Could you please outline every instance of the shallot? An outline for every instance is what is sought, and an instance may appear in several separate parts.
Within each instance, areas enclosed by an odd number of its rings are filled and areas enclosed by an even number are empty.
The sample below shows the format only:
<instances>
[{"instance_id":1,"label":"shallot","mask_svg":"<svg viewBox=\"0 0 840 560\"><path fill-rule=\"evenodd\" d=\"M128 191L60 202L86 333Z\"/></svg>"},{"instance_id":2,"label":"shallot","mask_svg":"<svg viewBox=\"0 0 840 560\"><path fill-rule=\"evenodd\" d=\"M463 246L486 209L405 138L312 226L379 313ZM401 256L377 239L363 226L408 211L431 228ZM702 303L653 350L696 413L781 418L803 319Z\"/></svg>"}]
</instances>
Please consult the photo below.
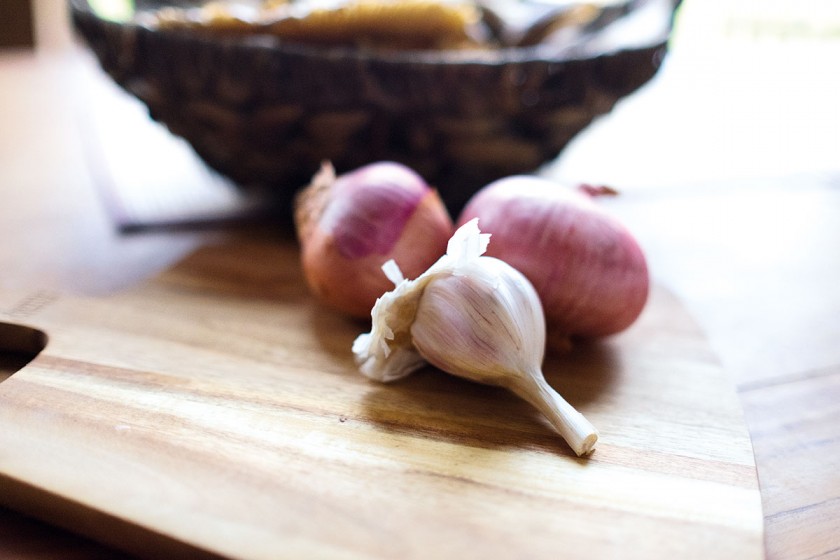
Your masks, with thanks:
<instances>
[{"instance_id":1,"label":"shallot","mask_svg":"<svg viewBox=\"0 0 840 560\"><path fill-rule=\"evenodd\" d=\"M649 276L645 255L636 240L626 227L592 200L598 193L589 188L575 189L536 176L513 176L493 182L476 193L467 203L458 220L459 225L478 217L483 230L492 233L496 241L486 253L503 260L524 274L534 286L541 300L549 329L563 336L601 337L623 331L638 318L648 298Z\"/></svg>"},{"instance_id":2,"label":"shallot","mask_svg":"<svg viewBox=\"0 0 840 560\"><path fill-rule=\"evenodd\" d=\"M405 166L394 162L377 162L337 177L332 164L324 163L309 185L297 197L295 203L295 224L301 247L301 262L307 285L316 297L330 307L356 317L367 317L377 298L390 289L391 284L382 273L381 266L392 258L410 278L421 274L444 253L453 229L452 220L436 190L430 187L417 173Z\"/></svg>"}]
</instances>

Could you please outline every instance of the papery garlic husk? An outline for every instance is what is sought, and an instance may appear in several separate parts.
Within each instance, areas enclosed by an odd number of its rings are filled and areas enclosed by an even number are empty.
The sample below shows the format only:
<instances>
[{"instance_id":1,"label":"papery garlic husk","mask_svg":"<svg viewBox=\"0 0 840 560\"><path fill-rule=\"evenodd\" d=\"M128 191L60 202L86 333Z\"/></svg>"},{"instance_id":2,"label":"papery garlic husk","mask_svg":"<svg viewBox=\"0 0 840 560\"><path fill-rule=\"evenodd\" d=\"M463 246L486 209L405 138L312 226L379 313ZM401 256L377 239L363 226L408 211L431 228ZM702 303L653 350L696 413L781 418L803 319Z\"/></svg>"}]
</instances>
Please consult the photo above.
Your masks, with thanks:
<instances>
[{"instance_id":1,"label":"papery garlic husk","mask_svg":"<svg viewBox=\"0 0 840 560\"><path fill-rule=\"evenodd\" d=\"M449 242L447 253L423 274L414 280L405 280L393 262L382 268L396 286L377 301L371 313L373 323L372 332L358 336L352 348L362 373L375 380L391 381L409 374L428 363L454 375L482 383L505 387L532 404L541 412L579 456L591 452L598 438L597 429L546 383L541 369L545 348L545 321L538 295L528 280L515 269L501 260L483 256L491 236L480 233L475 219L458 229Z\"/></svg>"}]
</instances>

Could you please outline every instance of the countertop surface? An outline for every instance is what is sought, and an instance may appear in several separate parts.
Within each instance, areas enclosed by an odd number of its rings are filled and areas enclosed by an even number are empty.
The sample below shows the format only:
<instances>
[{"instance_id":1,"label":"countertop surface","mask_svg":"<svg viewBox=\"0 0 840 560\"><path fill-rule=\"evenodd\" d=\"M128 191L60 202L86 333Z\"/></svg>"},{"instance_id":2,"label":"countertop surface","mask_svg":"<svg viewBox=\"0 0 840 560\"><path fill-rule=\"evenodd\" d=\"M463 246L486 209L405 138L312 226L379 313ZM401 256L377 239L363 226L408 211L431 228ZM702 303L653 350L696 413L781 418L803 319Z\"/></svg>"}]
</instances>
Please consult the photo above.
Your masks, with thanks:
<instances>
[{"instance_id":1,"label":"countertop surface","mask_svg":"<svg viewBox=\"0 0 840 560\"><path fill-rule=\"evenodd\" d=\"M675 48L658 77L581 135L545 173L562 179L611 184L622 193L608 205L636 234L649 257L654 278L677 296L697 321L738 390L753 443L764 510L767 559L840 558L840 250L840 109L840 79L826 70L840 55L840 44L793 43L757 45L736 42L731 49L714 52ZM129 235L117 231L113 209L103 202L100 172L80 141L79 112L90 86L107 87L84 49L71 45L39 52L0 51L0 224L0 289L68 290L82 294L111 294L155 275L205 243L229 235L224 228L156 229ZM114 557L118 554L93 542L7 510L0 510L0 556L25 559ZM184 206L183 202L164 199L160 204Z\"/></svg>"}]
</instances>

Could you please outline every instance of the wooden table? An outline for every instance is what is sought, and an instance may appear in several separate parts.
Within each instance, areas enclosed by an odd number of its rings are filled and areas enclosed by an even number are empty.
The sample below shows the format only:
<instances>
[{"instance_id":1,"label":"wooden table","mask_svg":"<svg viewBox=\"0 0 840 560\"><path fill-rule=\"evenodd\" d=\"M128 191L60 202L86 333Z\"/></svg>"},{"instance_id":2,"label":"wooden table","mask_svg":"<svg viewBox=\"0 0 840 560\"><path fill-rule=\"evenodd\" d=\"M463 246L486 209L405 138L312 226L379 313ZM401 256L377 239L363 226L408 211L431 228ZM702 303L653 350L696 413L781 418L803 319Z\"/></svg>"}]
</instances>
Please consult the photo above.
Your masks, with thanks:
<instances>
[{"instance_id":1,"label":"wooden table","mask_svg":"<svg viewBox=\"0 0 840 560\"><path fill-rule=\"evenodd\" d=\"M722 363L736 381L753 440L765 514L768 559L840 558L840 250L840 222L835 215L840 208L840 82L823 71L838 54L800 44L758 53L746 48L729 56L674 55L658 79L580 137L547 172L561 178L611 183L623 192L610 206L635 231L649 255L655 278L679 296L701 325ZM78 135L79 83L91 78L91 60L73 47L50 53L5 52L0 55L0 288L37 287L98 294L116 291L150 277L214 237L233 234L224 230L151 231L140 235L120 235L106 211ZM28 559L114 557L114 551L6 510L0 510L0 556Z\"/></svg>"}]
</instances>

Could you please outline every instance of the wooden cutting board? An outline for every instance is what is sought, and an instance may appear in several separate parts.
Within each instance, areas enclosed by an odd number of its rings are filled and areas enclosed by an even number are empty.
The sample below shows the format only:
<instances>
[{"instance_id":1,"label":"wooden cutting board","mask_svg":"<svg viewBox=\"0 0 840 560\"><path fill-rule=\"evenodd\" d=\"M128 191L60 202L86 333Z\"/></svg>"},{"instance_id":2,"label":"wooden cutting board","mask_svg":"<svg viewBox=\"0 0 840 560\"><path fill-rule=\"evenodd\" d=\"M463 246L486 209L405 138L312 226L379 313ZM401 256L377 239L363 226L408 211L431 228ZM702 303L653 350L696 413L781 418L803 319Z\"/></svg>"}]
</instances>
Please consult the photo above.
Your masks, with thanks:
<instances>
[{"instance_id":1,"label":"wooden cutting board","mask_svg":"<svg viewBox=\"0 0 840 560\"><path fill-rule=\"evenodd\" d=\"M349 349L355 336L369 327L318 307L303 285L293 241L250 237L203 248L167 272L127 292L90 298L50 293L0 294L0 347L36 345L34 334L8 325L26 325L48 335L47 346L32 362L0 384L0 502L135 553L158 557L215 555L251 558L522 558L757 559L763 557L761 504L751 446L734 389L693 320L670 294L656 287L641 319L627 332L600 343L578 344L570 354L550 350L545 363L546 379L599 428L602 440L592 457L579 460L533 409L502 389L472 384L429 368L393 385L376 384L357 373Z\"/></svg>"}]
</instances>

